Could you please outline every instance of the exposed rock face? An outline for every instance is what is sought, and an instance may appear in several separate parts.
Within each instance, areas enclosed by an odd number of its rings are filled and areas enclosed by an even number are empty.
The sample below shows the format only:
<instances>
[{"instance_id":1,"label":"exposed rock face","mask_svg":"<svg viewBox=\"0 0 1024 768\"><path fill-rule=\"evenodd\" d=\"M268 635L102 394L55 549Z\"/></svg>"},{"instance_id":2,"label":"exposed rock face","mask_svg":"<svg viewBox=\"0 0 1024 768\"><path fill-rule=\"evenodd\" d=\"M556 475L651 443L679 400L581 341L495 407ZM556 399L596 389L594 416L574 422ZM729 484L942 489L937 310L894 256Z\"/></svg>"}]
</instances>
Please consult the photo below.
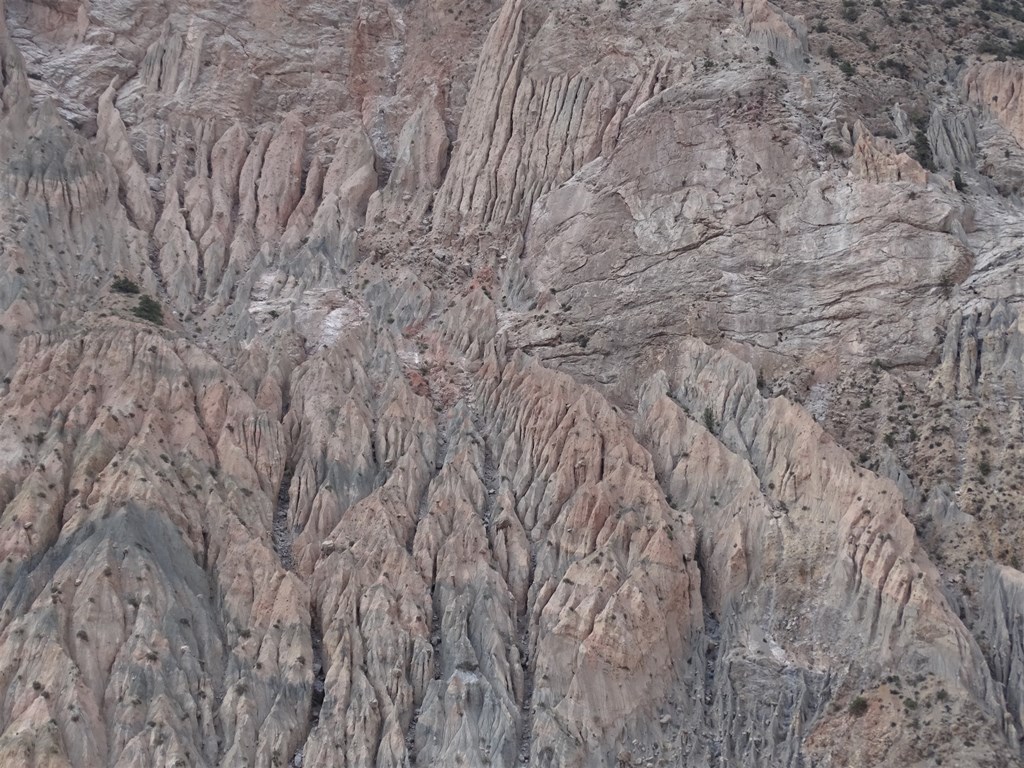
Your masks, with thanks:
<instances>
[{"instance_id":1,"label":"exposed rock face","mask_svg":"<svg viewBox=\"0 0 1024 768\"><path fill-rule=\"evenodd\" d=\"M1002 11L936 8L913 52L895 31L909 10L790 0L416 2L135 4L36 3L0 3L0 685L0 764L43 766L533 766L543 768L1021 765L1024 716L1020 487L1024 449L1024 338L1020 309L1021 66L998 57L984 22ZM999 18L1012 40L1024 27L1013 15Z\"/></svg>"},{"instance_id":2,"label":"exposed rock face","mask_svg":"<svg viewBox=\"0 0 1024 768\"><path fill-rule=\"evenodd\" d=\"M433 99L427 99L411 116L399 135L395 164L386 186L370 199L368 215L375 224L395 223L406 220L417 222L425 216L432 206L434 193L443 180L449 144L443 119Z\"/></svg>"},{"instance_id":3,"label":"exposed rock face","mask_svg":"<svg viewBox=\"0 0 1024 768\"><path fill-rule=\"evenodd\" d=\"M1000 709L1000 689L989 681L979 650L964 627L956 620L940 589L938 573L916 542L913 529L902 513L903 499L894 485L856 467L845 450L834 444L805 411L780 398L765 402L757 391L754 372L725 353L715 353L696 341L681 348L677 382L661 374L652 380L644 396L642 412L662 481L674 506L693 511L697 526L708 609L722 618L719 654L723 660L722 699L728 689L766 686L783 671L798 687L801 705L770 699L759 702L762 711L722 710L724 756L728 765L751 762L745 739L754 740L774 761L787 762L799 752L792 744L793 733L804 733L821 715L825 700L846 687L861 685L887 667L936 681L948 690L962 686ZM830 661L841 648L851 680L837 676ZM689 417L687 411L706 414L704 427ZM913 637L928 638L926 652ZM890 756L904 745L887 744ZM708 432L708 425L718 434L720 443Z\"/></svg>"},{"instance_id":4,"label":"exposed rock face","mask_svg":"<svg viewBox=\"0 0 1024 768\"><path fill-rule=\"evenodd\" d=\"M764 46L776 56L792 66L801 67L808 48L808 37L806 24L803 18L786 13L777 6L765 0L734 0L734 7L744 16L744 31L754 41Z\"/></svg>"},{"instance_id":5,"label":"exposed rock face","mask_svg":"<svg viewBox=\"0 0 1024 768\"><path fill-rule=\"evenodd\" d=\"M1024 140L1024 105L1021 101L1020 94L1021 85L1024 80L1024 73L1018 65L1002 62L988 62L976 66L965 75L964 82L967 98L992 113L1010 134L1019 142Z\"/></svg>"},{"instance_id":6,"label":"exposed rock face","mask_svg":"<svg viewBox=\"0 0 1024 768\"><path fill-rule=\"evenodd\" d=\"M855 177L859 177L876 184L882 184L900 181L908 181L925 187L929 179L928 173L919 163L904 152L897 153L894 143L886 139L875 139L862 125L858 124L855 128L857 136L853 154L852 172Z\"/></svg>"}]
</instances>

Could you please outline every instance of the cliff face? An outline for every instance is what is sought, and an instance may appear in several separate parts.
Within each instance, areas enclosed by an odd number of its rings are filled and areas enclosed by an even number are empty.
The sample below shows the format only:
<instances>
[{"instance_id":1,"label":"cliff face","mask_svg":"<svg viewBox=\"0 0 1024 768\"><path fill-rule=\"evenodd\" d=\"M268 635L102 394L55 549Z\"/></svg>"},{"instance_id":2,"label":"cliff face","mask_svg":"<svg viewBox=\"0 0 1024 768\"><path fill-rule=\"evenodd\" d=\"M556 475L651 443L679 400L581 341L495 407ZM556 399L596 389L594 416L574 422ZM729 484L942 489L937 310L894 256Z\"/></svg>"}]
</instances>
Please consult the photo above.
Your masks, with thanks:
<instances>
[{"instance_id":1,"label":"cliff face","mask_svg":"<svg viewBox=\"0 0 1024 768\"><path fill-rule=\"evenodd\" d=\"M1021 454L1024 444L1020 258L1024 67L1013 58L1024 15L1016 3L918 5L699 0L493 0L139 3L0 0L0 699L0 764L35 766L508 766L565 766L1022 766L1024 695Z\"/></svg>"}]
</instances>

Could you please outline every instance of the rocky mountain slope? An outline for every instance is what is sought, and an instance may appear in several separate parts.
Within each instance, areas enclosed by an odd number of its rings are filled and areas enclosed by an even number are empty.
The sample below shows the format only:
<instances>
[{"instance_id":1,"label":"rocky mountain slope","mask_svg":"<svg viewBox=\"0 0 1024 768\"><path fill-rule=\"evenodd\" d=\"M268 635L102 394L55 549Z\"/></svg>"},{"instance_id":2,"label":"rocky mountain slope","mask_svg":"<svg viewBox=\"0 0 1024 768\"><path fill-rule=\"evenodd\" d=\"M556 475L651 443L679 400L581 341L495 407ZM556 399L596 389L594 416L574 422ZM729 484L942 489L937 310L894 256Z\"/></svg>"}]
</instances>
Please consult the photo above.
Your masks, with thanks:
<instances>
[{"instance_id":1,"label":"rocky mountain slope","mask_svg":"<svg viewBox=\"0 0 1024 768\"><path fill-rule=\"evenodd\" d=\"M832 0L293 0L153 2L0 0L0 756L0 766L649 767L1024 766L1024 338L1022 270L1024 155L1024 3Z\"/></svg>"}]
</instances>

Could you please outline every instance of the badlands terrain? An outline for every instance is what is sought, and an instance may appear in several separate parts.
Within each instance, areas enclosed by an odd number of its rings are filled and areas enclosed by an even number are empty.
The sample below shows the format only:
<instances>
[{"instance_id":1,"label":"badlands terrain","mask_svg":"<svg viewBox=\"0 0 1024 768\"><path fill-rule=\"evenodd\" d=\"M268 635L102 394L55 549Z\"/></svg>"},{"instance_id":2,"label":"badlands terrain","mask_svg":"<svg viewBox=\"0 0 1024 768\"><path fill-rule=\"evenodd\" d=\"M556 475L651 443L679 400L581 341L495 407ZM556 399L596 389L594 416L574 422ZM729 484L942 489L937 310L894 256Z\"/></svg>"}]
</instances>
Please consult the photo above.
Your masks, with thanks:
<instances>
[{"instance_id":1,"label":"badlands terrain","mask_svg":"<svg viewBox=\"0 0 1024 768\"><path fill-rule=\"evenodd\" d=\"M0 0L0 767L649 768L980 768L1024 765L1024 260L1024 1L1003 0Z\"/></svg>"}]
</instances>

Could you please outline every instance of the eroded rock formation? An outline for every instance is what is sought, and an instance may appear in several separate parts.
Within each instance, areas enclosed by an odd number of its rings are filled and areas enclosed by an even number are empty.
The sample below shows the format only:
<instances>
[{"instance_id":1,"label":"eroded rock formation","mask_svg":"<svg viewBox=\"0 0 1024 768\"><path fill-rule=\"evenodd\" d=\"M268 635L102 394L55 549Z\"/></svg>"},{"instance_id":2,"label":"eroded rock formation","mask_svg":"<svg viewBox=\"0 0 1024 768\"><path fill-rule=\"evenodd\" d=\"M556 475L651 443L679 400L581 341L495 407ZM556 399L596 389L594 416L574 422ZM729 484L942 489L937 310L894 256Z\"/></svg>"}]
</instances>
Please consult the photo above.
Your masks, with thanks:
<instances>
[{"instance_id":1,"label":"eroded rock formation","mask_svg":"<svg viewBox=\"0 0 1024 768\"><path fill-rule=\"evenodd\" d=\"M1015 12L934 6L917 48L903 45L899 24L920 24L887 4L625 0L196 4L3 2L0 10L0 562L0 764L41 766L610 767L1022 765L1021 494L1024 424L1019 238L1022 230L1021 66L991 42L994 15L1010 40L1024 28Z\"/></svg>"}]
</instances>

